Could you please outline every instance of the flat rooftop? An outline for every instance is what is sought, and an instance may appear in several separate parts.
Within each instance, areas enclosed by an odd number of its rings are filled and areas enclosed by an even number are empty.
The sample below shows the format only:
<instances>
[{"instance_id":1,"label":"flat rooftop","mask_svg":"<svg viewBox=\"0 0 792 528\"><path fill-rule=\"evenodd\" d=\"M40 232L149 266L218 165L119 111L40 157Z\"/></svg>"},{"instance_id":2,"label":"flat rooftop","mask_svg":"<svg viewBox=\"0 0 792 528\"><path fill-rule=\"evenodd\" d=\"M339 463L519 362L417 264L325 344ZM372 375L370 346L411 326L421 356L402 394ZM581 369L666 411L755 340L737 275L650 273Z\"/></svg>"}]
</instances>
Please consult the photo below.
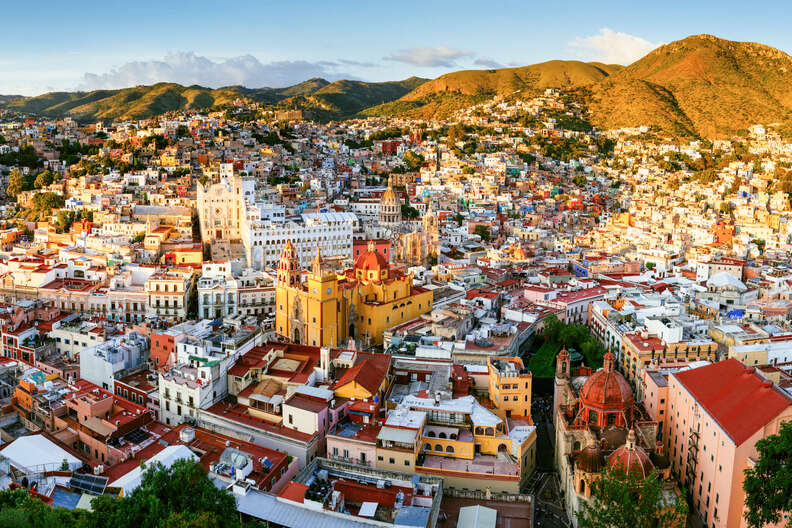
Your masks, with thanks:
<instances>
[{"instance_id":1,"label":"flat rooftop","mask_svg":"<svg viewBox=\"0 0 792 528\"><path fill-rule=\"evenodd\" d=\"M455 497L444 495L440 508L441 513L436 524L436 528L456 528L459 516L459 510L463 507L479 505L497 510L496 528L532 528L532 504L528 502L515 502Z\"/></svg>"}]
</instances>

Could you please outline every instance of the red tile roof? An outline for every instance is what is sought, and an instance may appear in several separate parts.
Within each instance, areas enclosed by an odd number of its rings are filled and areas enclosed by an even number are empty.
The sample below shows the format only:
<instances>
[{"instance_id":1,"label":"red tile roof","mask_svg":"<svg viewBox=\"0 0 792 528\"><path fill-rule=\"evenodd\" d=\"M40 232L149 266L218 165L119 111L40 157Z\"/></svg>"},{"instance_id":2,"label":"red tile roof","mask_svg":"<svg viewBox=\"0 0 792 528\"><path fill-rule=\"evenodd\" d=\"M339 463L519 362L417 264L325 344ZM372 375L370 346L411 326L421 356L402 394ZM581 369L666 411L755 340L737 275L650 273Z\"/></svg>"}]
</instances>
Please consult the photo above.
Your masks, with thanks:
<instances>
[{"instance_id":1,"label":"red tile roof","mask_svg":"<svg viewBox=\"0 0 792 528\"><path fill-rule=\"evenodd\" d=\"M730 437L739 446L792 404L792 399L755 372L755 369L746 367L736 359L731 358L717 363L673 374L676 378Z\"/></svg>"},{"instance_id":2,"label":"red tile roof","mask_svg":"<svg viewBox=\"0 0 792 528\"><path fill-rule=\"evenodd\" d=\"M337 389L354 381L373 395L377 393L377 391L387 374L390 362L390 356L386 354L378 354L371 357L364 359L345 371L341 377L332 388ZM364 353L358 353L360 357Z\"/></svg>"},{"instance_id":3,"label":"red tile roof","mask_svg":"<svg viewBox=\"0 0 792 528\"><path fill-rule=\"evenodd\" d=\"M284 487L278 495L281 498L295 502L303 503L308 486L297 482L291 481Z\"/></svg>"}]
</instances>

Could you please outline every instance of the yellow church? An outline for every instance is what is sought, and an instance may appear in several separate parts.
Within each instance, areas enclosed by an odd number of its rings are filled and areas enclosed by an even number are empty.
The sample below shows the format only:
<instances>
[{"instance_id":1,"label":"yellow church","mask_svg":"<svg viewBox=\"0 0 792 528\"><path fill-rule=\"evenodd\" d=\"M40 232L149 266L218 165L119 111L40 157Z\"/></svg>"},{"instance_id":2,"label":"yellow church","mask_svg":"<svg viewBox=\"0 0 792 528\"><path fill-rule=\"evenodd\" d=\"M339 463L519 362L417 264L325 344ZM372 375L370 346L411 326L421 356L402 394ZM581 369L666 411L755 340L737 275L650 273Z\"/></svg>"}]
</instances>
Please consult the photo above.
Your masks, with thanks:
<instances>
[{"instance_id":1,"label":"yellow church","mask_svg":"<svg viewBox=\"0 0 792 528\"><path fill-rule=\"evenodd\" d=\"M318 250L304 282L296 250L290 241L284 247L277 271L276 300L276 332L293 342L306 345L336 347L352 338L368 346L382 344L384 330L431 311L433 295L431 291L414 285L412 275L398 270L391 270L387 259L377 251L373 240L366 251L355 260L354 267L341 273L328 269L324 264Z\"/></svg>"}]
</instances>

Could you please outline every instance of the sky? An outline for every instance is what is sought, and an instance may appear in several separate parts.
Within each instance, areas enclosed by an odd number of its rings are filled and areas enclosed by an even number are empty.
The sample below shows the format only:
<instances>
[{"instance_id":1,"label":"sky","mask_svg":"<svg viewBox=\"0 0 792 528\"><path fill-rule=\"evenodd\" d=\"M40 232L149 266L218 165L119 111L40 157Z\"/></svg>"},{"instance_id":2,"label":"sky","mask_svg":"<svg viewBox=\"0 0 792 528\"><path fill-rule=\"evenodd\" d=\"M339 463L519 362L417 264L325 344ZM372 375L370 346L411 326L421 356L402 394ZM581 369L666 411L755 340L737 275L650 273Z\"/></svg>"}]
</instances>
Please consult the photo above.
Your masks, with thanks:
<instances>
[{"instance_id":1,"label":"sky","mask_svg":"<svg viewBox=\"0 0 792 528\"><path fill-rule=\"evenodd\" d=\"M613 1L482 1L403 0L398 2L325 0L192 1L46 1L28 2L1 0L0 16L6 20L0 33L0 94L37 95L48 91L110 89L165 81L216 87L240 84L251 88L288 86L313 77L383 81L417 76L431 78L455 70L521 66L554 59L574 59L629 64L657 46L694 34L707 33L732 40L761 42L792 54L792 35L787 22L792 19L792 3L779 1L752 2L671 0L645 3Z\"/></svg>"}]
</instances>

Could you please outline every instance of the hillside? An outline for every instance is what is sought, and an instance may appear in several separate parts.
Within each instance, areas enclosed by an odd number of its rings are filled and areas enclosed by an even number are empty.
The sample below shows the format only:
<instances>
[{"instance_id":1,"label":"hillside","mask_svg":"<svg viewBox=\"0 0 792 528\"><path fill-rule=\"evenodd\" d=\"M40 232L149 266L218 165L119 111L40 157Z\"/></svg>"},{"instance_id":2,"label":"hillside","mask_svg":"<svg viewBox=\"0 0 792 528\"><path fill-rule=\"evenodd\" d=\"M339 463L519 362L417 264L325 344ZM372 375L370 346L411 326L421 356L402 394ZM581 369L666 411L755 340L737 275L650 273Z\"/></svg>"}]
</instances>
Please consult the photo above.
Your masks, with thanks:
<instances>
[{"instance_id":1,"label":"hillside","mask_svg":"<svg viewBox=\"0 0 792 528\"><path fill-rule=\"evenodd\" d=\"M338 81L331 83L323 79L311 79L290 87L276 89L270 88L252 89L236 86L213 89L197 86L184 86L173 83L160 83L149 86L139 86L117 90L99 90L87 92L53 92L34 97L0 99L0 104L11 110L51 117L62 117L69 116L86 121L106 119L141 119L175 110L208 108L231 103L237 98L245 97L254 101L289 108L300 108L312 111L321 119L338 119L354 114L369 106L398 99L426 80L412 77L401 81L370 83L359 81Z\"/></svg>"},{"instance_id":2,"label":"hillside","mask_svg":"<svg viewBox=\"0 0 792 528\"><path fill-rule=\"evenodd\" d=\"M497 96L531 96L548 87L574 90L583 97L592 123L603 129L650 125L674 136L687 137L728 137L756 123L779 123L784 130L792 129L792 56L763 44L728 41L708 35L696 35L659 47L627 67L590 62L556 60L517 68L457 71L429 80L413 77L400 81L374 83L346 80L331 82L316 77L290 87L253 89L237 85L216 89L167 83L116 90L100 90L89 92L54 92L35 97L0 96L0 107L50 117L70 116L86 121L99 119L144 118L172 110L209 108L230 103L241 96L280 109L301 109L314 118L322 121L360 116L399 116L424 119L446 118L458 110Z\"/></svg>"},{"instance_id":3,"label":"hillside","mask_svg":"<svg viewBox=\"0 0 792 528\"><path fill-rule=\"evenodd\" d=\"M423 84L397 101L367 109L362 114L367 115L382 115L395 114L418 118L444 118L457 110L497 95L509 95L519 91L530 94L549 88L572 88L590 85L603 79L620 70L622 66L605 64L555 60L523 67L482 70L468 70L455 72L444 75Z\"/></svg>"},{"instance_id":4,"label":"hillside","mask_svg":"<svg viewBox=\"0 0 792 528\"><path fill-rule=\"evenodd\" d=\"M352 116L366 108L398 99L428 81L417 77L411 77L401 81L396 81L373 83L358 81L342 80L327 84L311 93L284 99L278 104L279 107L309 110L313 115L322 120L335 119Z\"/></svg>"},{"instance_id":5,"label":"hillside","mask_svg":"<svg viewBox=\"0 0 792 528\"><path fill-rule=\"evenodd\" d=\"M727 137L756 123L791 122L792 115L792 57L777 49L757 43L727 41L708 35L697 35L659 47L634 63L592 87L589 108L592 122L603 128L616 128L644 124L653 125L675 135L714 137Z\"/></svg>"}]
</instances>

